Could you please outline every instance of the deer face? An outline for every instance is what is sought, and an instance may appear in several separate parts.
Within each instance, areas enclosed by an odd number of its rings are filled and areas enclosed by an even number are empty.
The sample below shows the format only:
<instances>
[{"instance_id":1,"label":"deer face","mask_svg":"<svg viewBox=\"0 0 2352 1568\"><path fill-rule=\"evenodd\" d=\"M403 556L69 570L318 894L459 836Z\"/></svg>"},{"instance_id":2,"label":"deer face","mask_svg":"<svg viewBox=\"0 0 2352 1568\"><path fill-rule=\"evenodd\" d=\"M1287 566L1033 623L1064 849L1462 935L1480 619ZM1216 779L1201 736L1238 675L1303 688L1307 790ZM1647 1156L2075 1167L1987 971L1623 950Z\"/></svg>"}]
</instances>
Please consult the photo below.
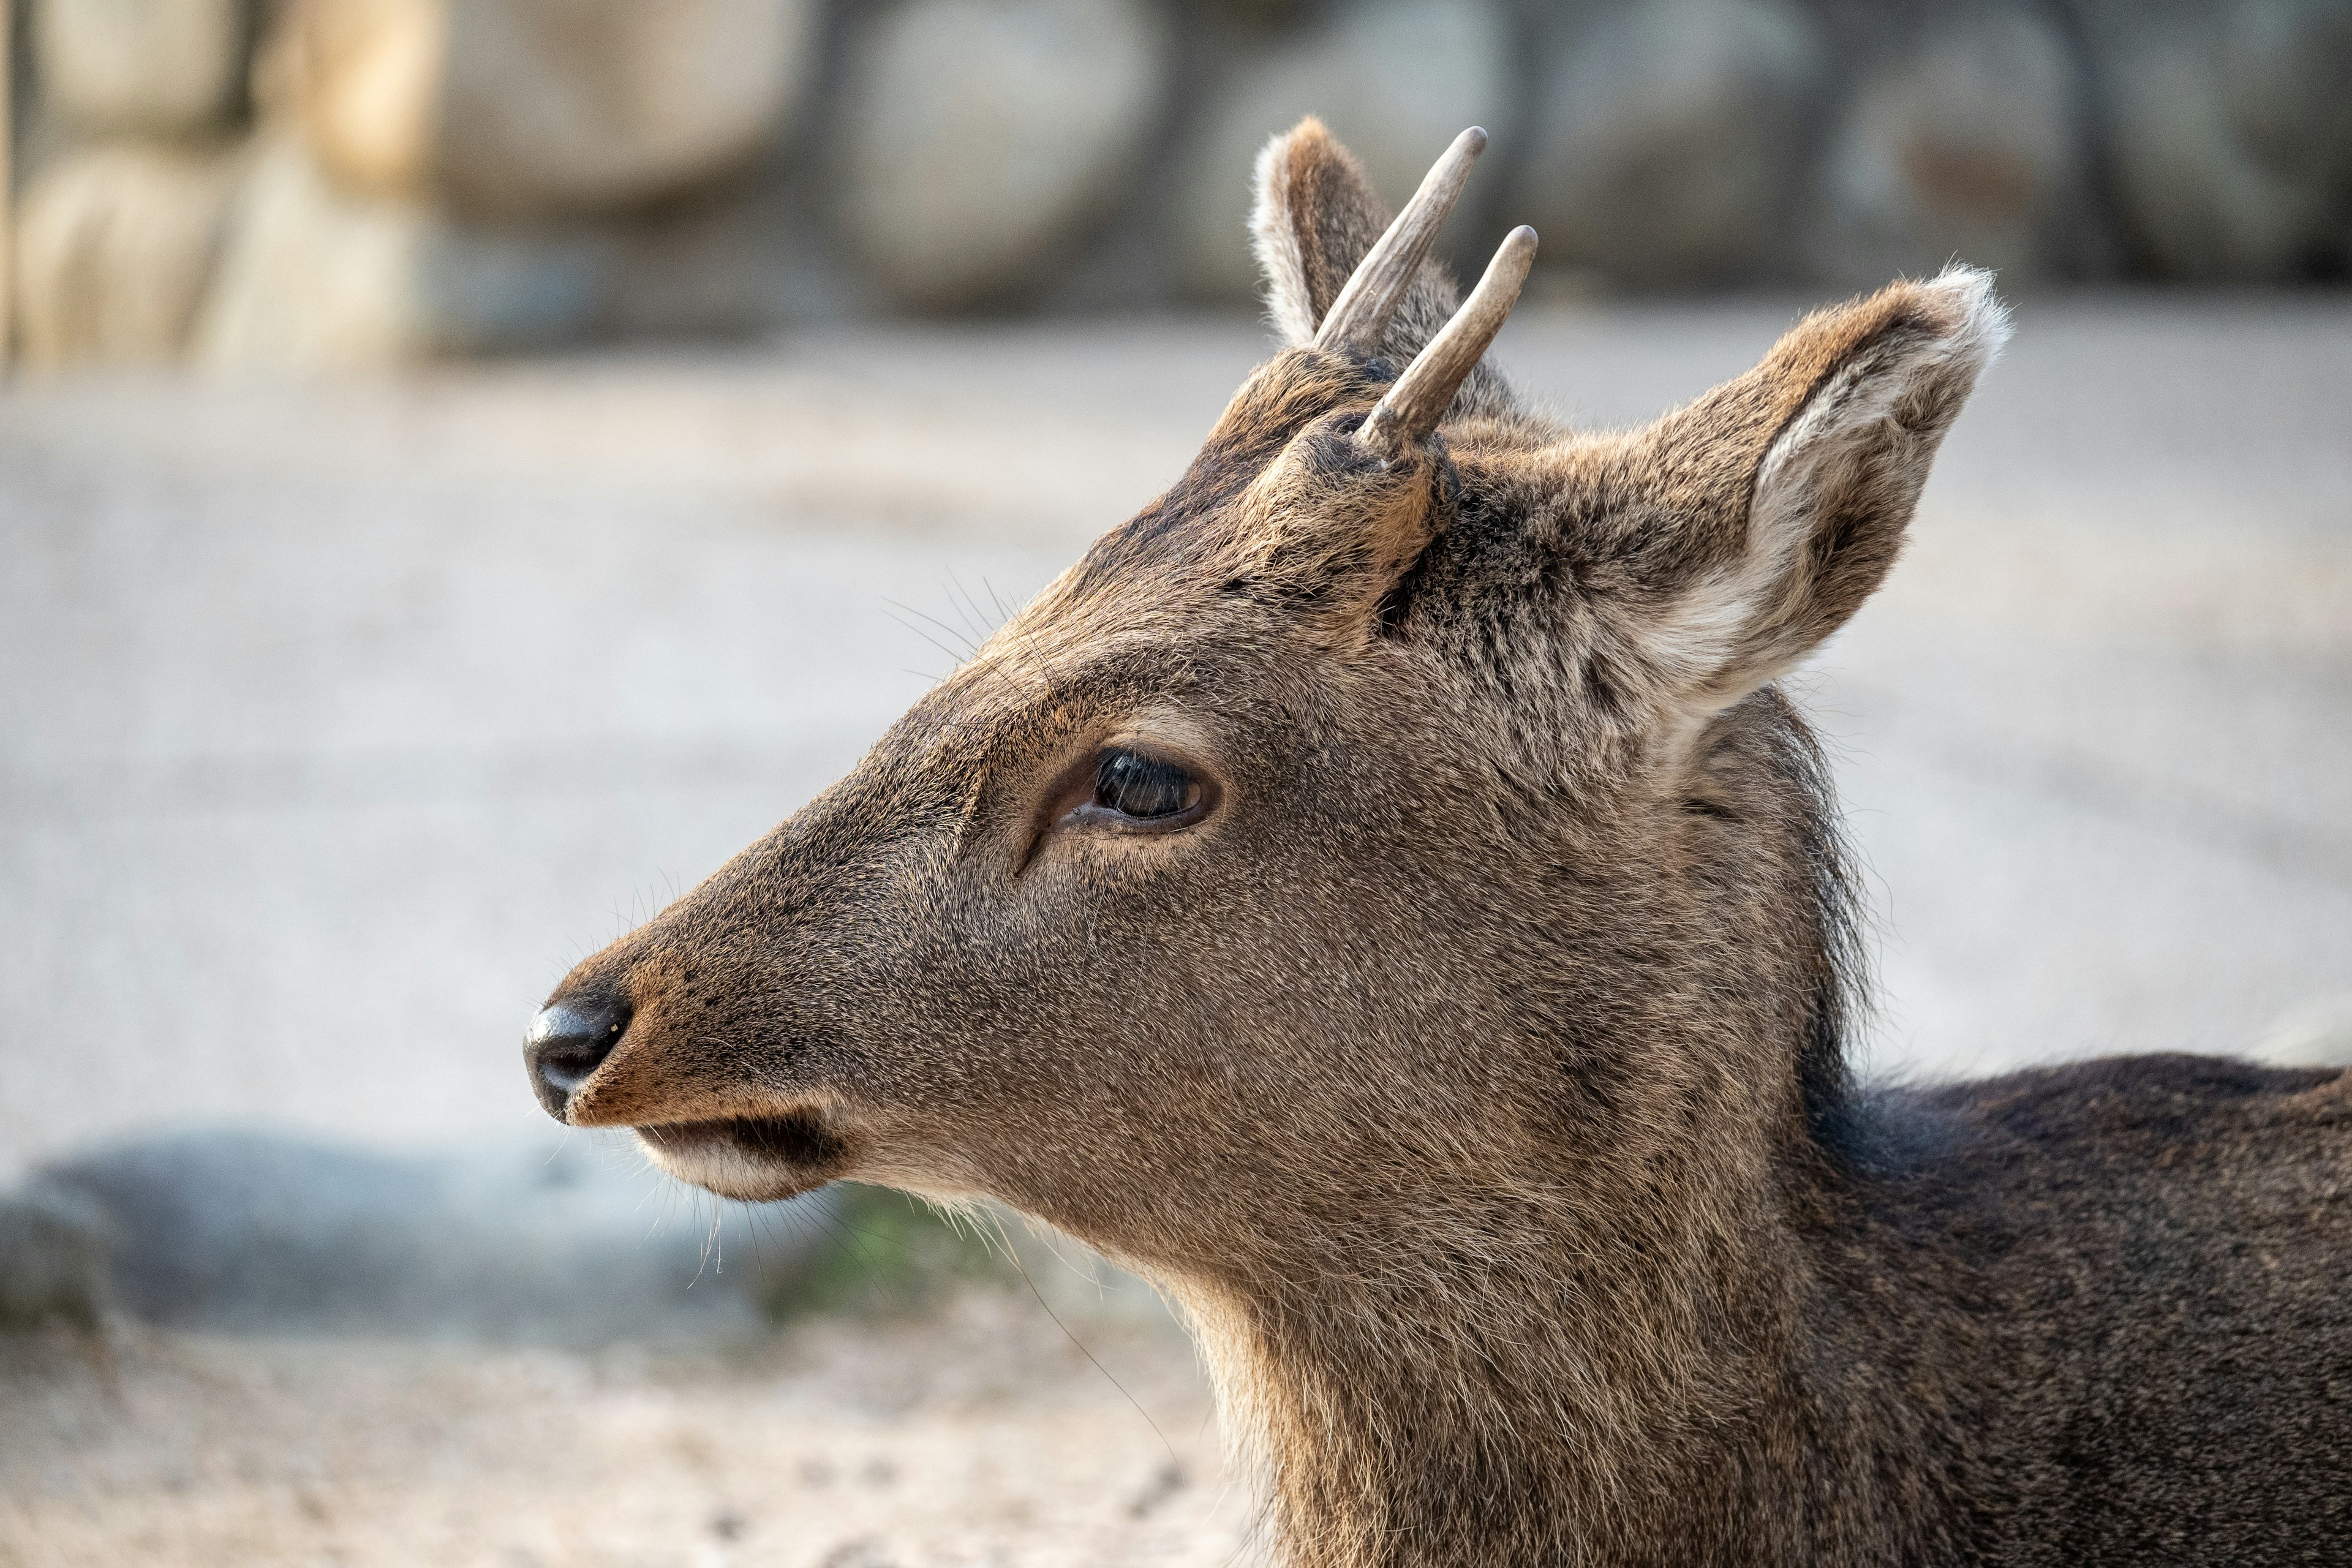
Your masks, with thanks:
<instances>
[{"instance_id":1,"label":"deer face","mask_svg":"<svg viewBox=\"0 0 2352 1568\"><path fill-rule=\"evenodd\" d=\"M1801 325L1758 370L1643 432L1590 438L1519 413L1480 359L1527 269L1533 235L1515 234L1465 307L1425 252L1484 136L1466 132L1392 226L1347 154L1310 121L1267 149L1257 225L1276 311L1294 342L1245 384L1181 482L1094 549L892 728L855 772L641 930L577 968L534 1026L530 1064L548 1110L576 1125L631 1125L666 1169L728 1196L778 1199L846 1175L940 1196L994 1196L1169 1278L1251 1272L1322 1247L1354 1248L1446 1185L1582 1158L1596 1182L1627 1134L1676 1108L1748 1128L1789 1111L1802 1066L1783 1046L1814 1004L1823 933L1808 923L1802 790L1780 705L1759 688L1845 619L1890 563L1935 445L2002 331L1980 275L1904 287Z\"/></svg>"}]
</instances>

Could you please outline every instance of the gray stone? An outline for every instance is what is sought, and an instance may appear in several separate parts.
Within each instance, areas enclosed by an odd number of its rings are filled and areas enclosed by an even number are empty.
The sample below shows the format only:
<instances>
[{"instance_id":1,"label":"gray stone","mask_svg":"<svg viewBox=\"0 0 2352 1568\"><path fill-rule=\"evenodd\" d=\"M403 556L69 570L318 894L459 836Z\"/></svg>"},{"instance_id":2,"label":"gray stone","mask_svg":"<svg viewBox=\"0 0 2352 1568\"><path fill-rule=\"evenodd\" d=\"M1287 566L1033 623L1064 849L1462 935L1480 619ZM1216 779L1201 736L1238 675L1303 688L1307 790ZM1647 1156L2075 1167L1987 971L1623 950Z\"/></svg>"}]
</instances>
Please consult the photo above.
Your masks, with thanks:
<instances>
[{"instance_id":1,"label":"gray stone","mask_svg":"<svg viewBox=\"0 0 2352 1568\"><path fill-rule=\"evenodd\" d=\"M772 145L793 115L811 74L818 5L812 0L356 0L301 6L282 46L286 94L322 167L352 190L380 195L429 195L484 218L511 219L628 209L709 184L745 168Z\"/></svg>"},{"instance_id":2,"label":"gray stone","mask_svg":"<svg viewBox=\"0 0 2352 1568\"><path fill-rule=\"evenodd\" d=\"M85 133L192 136L217 128L232 116L242 94L252 17L248 0L39 0L33 16L33 37L40 94L66 123Z\"/></svg>"},{"instance_id":3,"label":"gray stone","mask_svg":"<svg viewBox=\"0 0 2352 1568\"><path fill-rule=\"evenodd\" d=\"M2082 271L2096 249L2075 62L2063 37L2041 14L2008 4L1940 8L1923 30L1865 74L1841 115L1823 161L1803 245L1813 274L1838 288L1870 289L1897 275L1931 275L1954 258L1995 269L2008 288Z\"/></svg>"},{"instance_id":4,"label":"gray stone","mask_svg":"<svg viewBox=\"0 0 2352 1568\"><path fill-rule=\"evenodd\" d=\"M616 337L686 339L740 338L805 322L837 321L853 312L861 293L787 188L779 184L761 183L613 227L614 258L602 324Z\"/></svg>"},{"instance_id":5,"label":"gray stone","mask_svg":"<svg viewBox=\"0 0 2352 1568\"><path fill-rule=\"evenodd\" d=\"M151 1323L225 1331L365 1332L576 1343L751 1330L782 1272L801 1268L822 1240L829 1199L764 1212L755 1235L739 1212L731 1221L646 1166L631 1148L553 1133L443 1155L401 1155L258 1132L191 1131L112 1144L48 1164L31 1189L99 1217L120 1306Z\"/></svg>"},{"instance_id":6,"label":"gray stone","mask_svg":"<svg viewBox=\"0 0 2352 1568\"><path fill-rule=\"evenodd\" d=\"M2200 280L2282 280L2352 258L2352 4L2346 0L2231 0L2229 4L2148 3L2145 0L2077 0L2095 75L2123 219L2149 263L2165 276Z\"/></svg>"},{"instance_id":7,"label":"gray stone","mask_svg":"<svg viewBox=\"0 0 2352 1568\"><path fill-rule=\"evenodd\" d=\"M1137 0L917 0L880 13L852 42L841 100L839 219L844 237L879 287L896 301L923 309L947 309L1009 291L1038 278L1121 193L1160 115L1169 79L1171 41L1156 13Z\"/></svg>"},{"instance_id":8,"label":"gray stone","mask_svg":"<svg viewBox=\"0 0 2352 1568\"><path fill-rule=\"evenodd\" d=\"M1377 0L1337 11L1326 23L1238 59L1201 111L1184 142L1172 195L1178 287L1196 297L1239 300L1255 296L1257 278L1247 233L1255 159L1265 141L1310 114L1318 116L1361 160L1374 184L1392 205L1409 197L1433 162L1465 127L1482 123L1504 144L1517 119L1510 58L1512 35L1506 12L1491 3L1442 4L1428 0Z\"/></svg>"},{"instance_id":9,"label":"gray stone","mask_svg":"<svg viewBox=\"0 0 2352 1568\"><path fill-rule=\"evenodd\" d=\"M1303 25L1333 9L1331 0L1208 0L1203 9L1246 27L1268 28Z\"/></svg>"},{"instance_id":10,"label":"gray stone","mask_svg":"<svg viewBox=\"0 0 2352 1568\"><path fill-rule=\"evenodd\" d=\"M301 143L279 138L263 149L232 213L213 286L196 325L193 355L203 364L220 370L299 371L411 363L438 355L530 347L574 339L596 328L606 311L614 260L610 237L589 231L497 227L466 223L416 201L353 196L324 179Z\"/></svg>"},{"instance_id":11,"label":"gray stone","mask_svg":"<svg viewBox=\"0 0 2352 1568\"><path fill-rule=\"evenodd\" d=\"M1786 256L1809 117L1830 72L1825 45L1805 13L1779 0L1665 0L1664 4L1622 5L1569 34L1545 74L1537 123L1509 214L1538 227L1546 263L1584 266L1633 286L1684 285L1737 279L1774 270Z\"/></svg>"},{"instance_id":12,"label":"gray stone","mask_svg":"<svg viewBox=\"0 0 2352 1568\"><path fill-rule=\"evenodd\" d=\"M107 1221L99 1206L68 1191L35 1184L0 1196L0 1331L61 1320L94 1329L109 1306Z\"/></svg>"},{"instance_id":13,"label":"gray stone","mask_svg":"<svg viewBox=\"0 0 2352 1568\"><path fill-rule=\"evenodd\" d=\"M211 274L242 160L234 153L205 153L163 146L118 145L75 152L44 171L25 192L16 218L16 311L25 361L35 368L165 362L181 355Z\"/></svg>"}]
</instances>

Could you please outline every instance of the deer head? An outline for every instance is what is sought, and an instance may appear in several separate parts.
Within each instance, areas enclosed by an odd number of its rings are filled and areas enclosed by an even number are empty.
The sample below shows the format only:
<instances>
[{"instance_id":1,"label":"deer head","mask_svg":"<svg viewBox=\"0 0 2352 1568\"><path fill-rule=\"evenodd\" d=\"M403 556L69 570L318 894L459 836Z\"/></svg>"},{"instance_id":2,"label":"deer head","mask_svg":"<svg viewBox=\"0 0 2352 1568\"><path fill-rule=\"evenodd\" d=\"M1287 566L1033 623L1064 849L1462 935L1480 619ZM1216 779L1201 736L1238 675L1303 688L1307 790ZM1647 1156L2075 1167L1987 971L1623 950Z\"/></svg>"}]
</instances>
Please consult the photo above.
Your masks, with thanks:
<instances>
[{"instance_id":1,"label":"deer head","mask_svg":"<svg viewBox=\"0 0 2352 1568\"><path fill-rule=\"evenodd\" d=\"M1838 1157L1844 944L1834 840L1806 731L1769 685L1840 626L1893 563L1938 441L2006 331L1986 275L1959 269L1805 319L1752 371L1638 431L1582 434L1521 407L1483 357L1526 275L1535 236L1515 230L1465 305L1428 249L1485 137L1466 132L1393 225L1350 156L1310 120L1267 147L1254 225L1284 349L1249 378L1172 489L1109 533L892 727L855 771L644 927L577 967L534 1026L530 1071L549 1111L575 1125L631 1125L662 1167L723 1195L775 1200L847 1176L950 1200L983 1195L1043 1218L1170 1286L1204 1319L1261 1342L1343 1293L1358 1324L1422 1322L1517 1279L1549 1321L1640 1301L1698 1335L1696 1309L1661 1308L1771 1204L1776 1161ZM1454 1324L1427 1376L1443 1399L1495 1372L1517 1323ZM1654 1344L1642 1376L1680 1375Z\"/></svg>"}]
</instances>

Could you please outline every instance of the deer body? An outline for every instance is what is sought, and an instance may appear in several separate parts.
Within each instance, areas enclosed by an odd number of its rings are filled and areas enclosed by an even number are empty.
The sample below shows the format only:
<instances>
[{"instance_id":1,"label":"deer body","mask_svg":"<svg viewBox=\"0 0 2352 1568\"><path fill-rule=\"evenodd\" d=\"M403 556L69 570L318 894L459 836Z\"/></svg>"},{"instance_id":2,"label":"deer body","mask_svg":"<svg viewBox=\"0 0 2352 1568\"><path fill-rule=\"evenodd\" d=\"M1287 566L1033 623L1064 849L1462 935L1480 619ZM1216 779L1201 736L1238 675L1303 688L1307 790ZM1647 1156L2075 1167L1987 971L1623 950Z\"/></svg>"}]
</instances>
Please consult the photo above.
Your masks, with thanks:
<instances>
[{"instance_id":1,"label":"deer body","mask_svg":"<svg viewBox=\"0 0 2352 1568\"><path fill-rule=\"evenodd\" d=\"M1466 132L1393 226L1346 153L1310 121L1267 149L1255 222L1284 350L1244 385L1179 483L1095 548L897 724L856 772L657 918L573 972L534 1026L530 1066L548 1109L574 1124L632 1125L665 1167L728 1196L778 1199L847 1175L954 1201L991 1197L1057 1226L1163 1285L1192 1318L1234 1437L1263 1470L1274 1549L1297 1568L1385 1564L2352 1562L2340 1500L2352 1493L2352 1101L2342 1076L2182 1058L2118 1060L1912 1094L1857 1090L1843 1056L1861 969L1833 807L1808 730L1769 683L1843 623L1891 567L1937 443L2007 330L1982 274L1903 285L1799 324L1756 370L1642 430L1595 437L1521 410L1482 357L1533 251L1520 230L1464 307L1426 249L1484 135Z\"/></svg>"}]
</instances>

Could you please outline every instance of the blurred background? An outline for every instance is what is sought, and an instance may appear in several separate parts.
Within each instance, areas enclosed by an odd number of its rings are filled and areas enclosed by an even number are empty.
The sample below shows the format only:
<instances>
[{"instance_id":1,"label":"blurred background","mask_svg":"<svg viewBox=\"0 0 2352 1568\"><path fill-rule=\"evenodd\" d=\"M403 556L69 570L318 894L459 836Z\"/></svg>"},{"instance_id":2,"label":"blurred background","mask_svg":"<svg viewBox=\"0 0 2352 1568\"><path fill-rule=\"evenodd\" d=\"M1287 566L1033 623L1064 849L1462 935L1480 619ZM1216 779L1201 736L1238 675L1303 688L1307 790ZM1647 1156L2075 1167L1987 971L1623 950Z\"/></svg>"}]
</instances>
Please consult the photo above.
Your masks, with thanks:
<instances>
[{"instance_id":1,"label":"blurred background","mask_svg":"<svg viewBox=\"0 0 2352 1568\"><path fill-rule=\"evenodd\" d=\"M1249 299L1253 277L1237 214L1255 149L1308 108L1323 115L1397 200L1455 130L1480 121L1496 137L1460 229L1465 247L1507 214L1538 226L1553 290L1680 290L1779 284L1843 291L1965 256L2019 289L2110 281L2273 285L2342 279L2352 258L2352 10L2334 0L16 0L16 337L29 366L187 362L220 370L378 364L628 336L723 335L873 316L1102 311Z\"/></svg>"},{"instance_id":2,"label":"blurred background","mask_svg":"<svg viewBox=\"0 0 2352 1568\"><path fill-rule=\"evenodd\" d=\"M1524 393L1589 427L1643 421L1748 366L1806 307L1957 258L1999 268L2020 332L1950 438L1889 586L1793 685L1828 736L1872 892L1881 1005L1861 1048L1875 1075L1925 1079L2129 1048L2352 1058L2352 0L16 0L8 14L5 386L0 389L0 1564L1227 1563L1250 1536L1189 1347L1147 1288L1002 1215L959 1230L896 1196L854 1188L756 1213L684 1193L618 1141L548 1125L520 1072L521 1028L559 976L806 800L1011 609L1176 474L1267 339L1244 229L1256 147L1307 111L1323 115L1395 200L1465 124L1495 136L1445 244L1472 268L1513 222L1542 231L1542 267L1494 356Z\"/></svg>"}]
</instances>

